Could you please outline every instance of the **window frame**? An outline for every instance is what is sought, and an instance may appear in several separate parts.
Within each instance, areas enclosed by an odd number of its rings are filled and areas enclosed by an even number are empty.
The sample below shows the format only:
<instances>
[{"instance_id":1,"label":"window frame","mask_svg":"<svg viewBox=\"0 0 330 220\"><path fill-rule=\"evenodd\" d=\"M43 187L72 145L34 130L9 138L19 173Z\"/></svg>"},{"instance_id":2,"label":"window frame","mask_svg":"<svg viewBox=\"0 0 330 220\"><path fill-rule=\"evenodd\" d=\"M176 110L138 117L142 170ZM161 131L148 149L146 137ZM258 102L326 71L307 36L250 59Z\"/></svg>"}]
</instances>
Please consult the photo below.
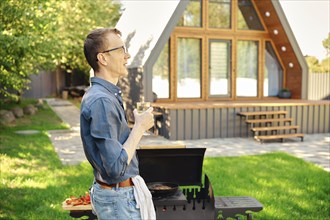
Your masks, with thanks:
<instances>
[{"instance_id":1,"label":"window frame","mask_svg":"<svg viewBox=\"0 0 330 220\"><path fill-rule=\"evenodd\" d=\"M208 10L208 1L202 1L201 7L202 27L192 27L176 26L172 32L170 38L170 68L170 93L168 99L158 99L163 103L180 101L178 102L211 101L250 100L271 99L274 97L264 96L263 93L264 68L265 54L265 47L266 41L271 42L283 70L283 86L285 85L286 71L287 71L279 54L278 48L276 48L267 29L263 30L237 30L237 17L236 19L238 3L236 0L231 0L231 29L208 28L208 18L207 14ZM178 98L176 93L177 91L177 46L177 37L192 38L196 38L201 39L201 98ZM238 97L236 94L236 80L237 58L237 40L253 40L259 42L258 51L258 56L257 97ZM208 81L209 73L208 69L210 52L209 49L209 40L231 40L231 52L230 81L230 87L229 96L211 96L209 92L209 83ZM252 3L263 27L266 27L263 18L255 5L255 2L252 0Z\"/></svg>"}]
</instances>

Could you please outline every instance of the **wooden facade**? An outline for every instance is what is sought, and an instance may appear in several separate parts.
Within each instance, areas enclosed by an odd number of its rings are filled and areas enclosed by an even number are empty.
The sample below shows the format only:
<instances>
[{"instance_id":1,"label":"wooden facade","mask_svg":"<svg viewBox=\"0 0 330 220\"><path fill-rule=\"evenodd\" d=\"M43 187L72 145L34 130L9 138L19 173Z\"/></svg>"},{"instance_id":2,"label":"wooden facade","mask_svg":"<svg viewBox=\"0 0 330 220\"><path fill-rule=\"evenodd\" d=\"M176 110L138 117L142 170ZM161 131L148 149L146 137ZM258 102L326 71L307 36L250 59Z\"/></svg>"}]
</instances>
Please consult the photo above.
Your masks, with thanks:
<instances>
[{"instance_id":1,"label":"wooden facade","mask_svg":"<svg viewBox=\"0 0 330 220\"><path fill-rule=\"evenodd\" d=\"M249 133L248 127L236 114L242 111L263 111L286 110L294 120L293 124L298 125L301 133L324 133L330 131L329 124L330 107L329 102L323 101L310 102L306 101L308 92L308 66L302 54L279 2L271 0L233 0L223 1L192 0L188 1L169 1L173 7L163 16L151 17L146 16L134 17L130 16L135 6L124 11L117 27L122 33L133 60L129 65L130 74L135 77L131 78L125 87L123 94L135 94L124 98L128 103L131 112L137 102L142 100L151 102L154 107L162 113L162 117L157 117L158 133L163 136L172 140L183 140L209 138L247 137ZM212 41L226 42L230 52L226 54L226 83L229 90L224 93L214 93L210 91L212 81L210 59ZM240 75L239 66L251 52L249 47L242 53L238 50L240 42L252 42L256 45L252 64L256 64L252 77L247 77ZM211 18L222 16L224 7L230 13L226 18L230 23L227 27L215 27L209 25ZM240 87L237 82L238 77L256 80L254 95L244 95L243 87L249 87L249 83ZM275 82L265 75L269 72L266 55L271 56L279 70L275 73L279 80ZM183 18L188 9L193 13L199 10L200 24L194 25L179 24L184 19L190 20L189 16ZM277 98L277 93L283 88L288 88L292 93L292 99L285 100ZM179 94L180 82L182 75L188 79L186 85L187 96ZM180 74L180 68L197 60L198 64ZM210 17L209 13L213 10L210 4L218 4L218 12ZM198 40L197 44L179 44L187 39ZM169 19L162 29L158 29L162 17ZM247 61L241 71L247 73L251 65ZM247 29L239 27L239 19L246 21ZM197 79L199 86L193 87L190 83L189 79ZM164 88L167 94L159 96L156 101L153 93L160 94ZM149 9L154 6L154 11L160 10L160 6L149 3ZM186 48L187 57L180 56L179 51ZM215 87L221 88L220 80L222 76L218 76ZM273 85L277 86L272 95L267 89ZM223 58L216 58L214 64L220 63L223 67ZM147 15L150 13L142 8L139 14ZM189 50L191 45L197 45L198 50ZM154 82L155 75L163 80ZM257 21L259 28L254 28L254 21ZM199 91L193 95L189 95L195 90ZM136 21L144 26L135 25ZM165 1L162 1L163 5L165 11ZM143 34L144 38L138 37Z\"/></svg>"},{"instance_id":2,"label":"wooden facade","mask_svg":"<svg viewBox=\"0 0 330 220\"><path fill-rule=\"evenodd\" d=\"M160 98L158 102L186 102L240 100L262 100L272 98L277 94L268 95L264 94L264 79L267 78L265 69L266 57L266 44L271 45L282 71L279 88L288 88L292 94L292 98L298 99L307 98L307 77L308 68L284 15L279 3L271 1L239 0L225 1L230 7L230 19L229 17L230 26L225 28L213 28L208 26L210 22L208 17L211 1L201 1L195 0L189 2L200 4L199 7L201 15L200 22L200 26L194 26L176 25L171 34L168 43L168 70L169 96ZM180 79L179 67L182 61L178 54L180 49L179 41L182 39L186 40L193 39L200 41L200 51L193 56L200 56L200 97L181 97L178 93L179 87L178 82ZM238 68L238 63L240 62L238 46L239 42L255 42L257 46L256 70L257 78L256 95L248 96L243 96L236 93L241 89L236 80L239 76ZM214 95L210 93L211 69L210 41L227 41L229 46L228 63L228 86L230 91L225 95ZM238 13L246 13L247 21L252 10L255 14L252 20L260 20L261 29L240 29L238 25ZM146 84L144 95L148 98L148 90L150 94L150 85ZM155 74L155 72L149 73L145 72L144 76L147 80ZM248 9L244 9L243 3L251 7ZM158 85L153 85L152 89L158 87ZM271 82L272 86L277 82ZM223 59L218 62L224 63Z\"/></svg>"},{"instance_id":3,"label":"wooden facade","mask_svg":"<svg viewBox=\"0 0 330 220\"><path fill-rule=\"evenodd\" d=\"M218 138L247 137L251 134L247 125L237 114L238 112L261 111L275 111L284 110L288 112L288 116L294 119L293 124L298 125L300 133L312 134L313 133L330 133L330 101L314 101L292 100L274 100L263 102L241 101L234 102L230 101L226 102L211 102L189 103L166 104L154 103L153 106L163 113L163 117L158 119L158 124L159 134L171 140L190 140L197 139Z\"/></svg>"}]
</instances>

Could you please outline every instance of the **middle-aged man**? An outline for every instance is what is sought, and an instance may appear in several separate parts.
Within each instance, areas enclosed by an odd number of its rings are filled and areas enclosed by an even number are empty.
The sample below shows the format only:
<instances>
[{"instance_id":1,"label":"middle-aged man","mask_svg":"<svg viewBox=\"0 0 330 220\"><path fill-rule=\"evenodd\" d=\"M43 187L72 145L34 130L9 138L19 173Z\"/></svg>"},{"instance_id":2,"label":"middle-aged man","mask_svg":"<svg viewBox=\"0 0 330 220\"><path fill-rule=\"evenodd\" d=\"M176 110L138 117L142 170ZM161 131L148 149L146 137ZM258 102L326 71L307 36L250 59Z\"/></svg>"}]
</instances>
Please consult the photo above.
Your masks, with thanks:
<instances>
[{"instance_id":1,"label":"middle-aged man","mask_svg":"<svg viewBox=\"0 0 330 220\"><path fill-rule=\"evenodd\" d=\"M130 57L121 38L121 33L118 29L102 28L91 31L85 39L84 48L84 53L87 61L95 73L91 80L91 86L82 99L80 120L81 132L81 136L86 157L92 166L95 180L91 189L91 200L93 211L99 219L155 219L155 213L151 195L143 179L139 176L138 161L136 155L136 149L141 138L144 132L153 126L154 120L151 107L147 110L139 114L136 109L133 111L135 122L132 131L128 126L122 101L120 88L116 86L120 77L125 77L129 74L126 68L127 61Z\"/></svg>"}]
</instances>

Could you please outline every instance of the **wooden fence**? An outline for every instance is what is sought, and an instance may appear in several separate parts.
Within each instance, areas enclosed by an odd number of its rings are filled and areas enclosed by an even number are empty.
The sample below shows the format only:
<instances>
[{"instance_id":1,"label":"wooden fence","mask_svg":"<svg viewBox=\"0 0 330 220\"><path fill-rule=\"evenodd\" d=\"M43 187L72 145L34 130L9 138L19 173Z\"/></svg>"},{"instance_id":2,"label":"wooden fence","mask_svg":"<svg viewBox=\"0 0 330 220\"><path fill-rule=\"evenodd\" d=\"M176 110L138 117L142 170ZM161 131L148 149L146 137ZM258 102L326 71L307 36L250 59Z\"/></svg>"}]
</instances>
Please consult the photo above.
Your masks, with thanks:
<instances>
[{"instance_id":1,"label":"wooden fence","mask_svg":"<svg viewBox=\"0 0 330 220\"><path fill-rule=\"evenodd\" d=\"M330 100L330 73L309 73L308 80L308 100Z\"/></svg>"}]
</instances>

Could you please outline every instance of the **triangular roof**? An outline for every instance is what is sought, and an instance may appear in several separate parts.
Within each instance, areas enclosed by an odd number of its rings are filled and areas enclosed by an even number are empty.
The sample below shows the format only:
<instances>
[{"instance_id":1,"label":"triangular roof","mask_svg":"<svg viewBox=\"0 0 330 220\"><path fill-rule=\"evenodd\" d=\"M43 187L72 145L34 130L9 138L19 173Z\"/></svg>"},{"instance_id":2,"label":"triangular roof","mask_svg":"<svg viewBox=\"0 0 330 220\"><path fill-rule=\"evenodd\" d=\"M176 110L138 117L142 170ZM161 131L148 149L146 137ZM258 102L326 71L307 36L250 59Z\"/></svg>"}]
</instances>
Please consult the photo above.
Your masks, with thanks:
<instances>
[{"instance_id":1,"label":"triangular roof","mask_svg":"<svg viewBox=\"0 0 330 220\"><path fill-rule=\"evenodd\" d=\"M168 40L174 27L183 13L189 1L172 0L170 1L142 1L126 1L124 11L117 24L116 28L122 32L124 40L131 56L128 65L129 68L143 68L145 74L149 74L152 66L157 59L162 49ZM274 0L255 1L260 12L264 13L270 9L271 13L275 12L275 17L267 22L265 22L266 28L271 30L274 26L274 21L276 25L280 24L280 31L285 30L277 36L284 40L281 41L275 40L276 47L280 48L283 43L290 45L301 67L302 76L301 97L306 99L307 95L307 86L308 66L287 20L279 2ZM145 89L149 89L147 85ZM272 33L271 35L275 37ZM145 83L150 84L150 82Z\"/></svg>"},{"instance_id":2,"label":"triangular roof","mask_svg":"<svg viewBox=\"0 0 330 220\"><path fill-rule=\"evenodd\" d=\"M168 40L172 30L185 8L189 1L170 0L172 1L127 1L124 6L124 10L116 26L122 33L122 36L125 42L131 56L128 62L128 68L134 68L143 67L147 61L151 54L154 56L154 53L150 53L158 46L159 41L163 42L157 54L159 54L166 41Z\"/></svg>"}]
</instances>

